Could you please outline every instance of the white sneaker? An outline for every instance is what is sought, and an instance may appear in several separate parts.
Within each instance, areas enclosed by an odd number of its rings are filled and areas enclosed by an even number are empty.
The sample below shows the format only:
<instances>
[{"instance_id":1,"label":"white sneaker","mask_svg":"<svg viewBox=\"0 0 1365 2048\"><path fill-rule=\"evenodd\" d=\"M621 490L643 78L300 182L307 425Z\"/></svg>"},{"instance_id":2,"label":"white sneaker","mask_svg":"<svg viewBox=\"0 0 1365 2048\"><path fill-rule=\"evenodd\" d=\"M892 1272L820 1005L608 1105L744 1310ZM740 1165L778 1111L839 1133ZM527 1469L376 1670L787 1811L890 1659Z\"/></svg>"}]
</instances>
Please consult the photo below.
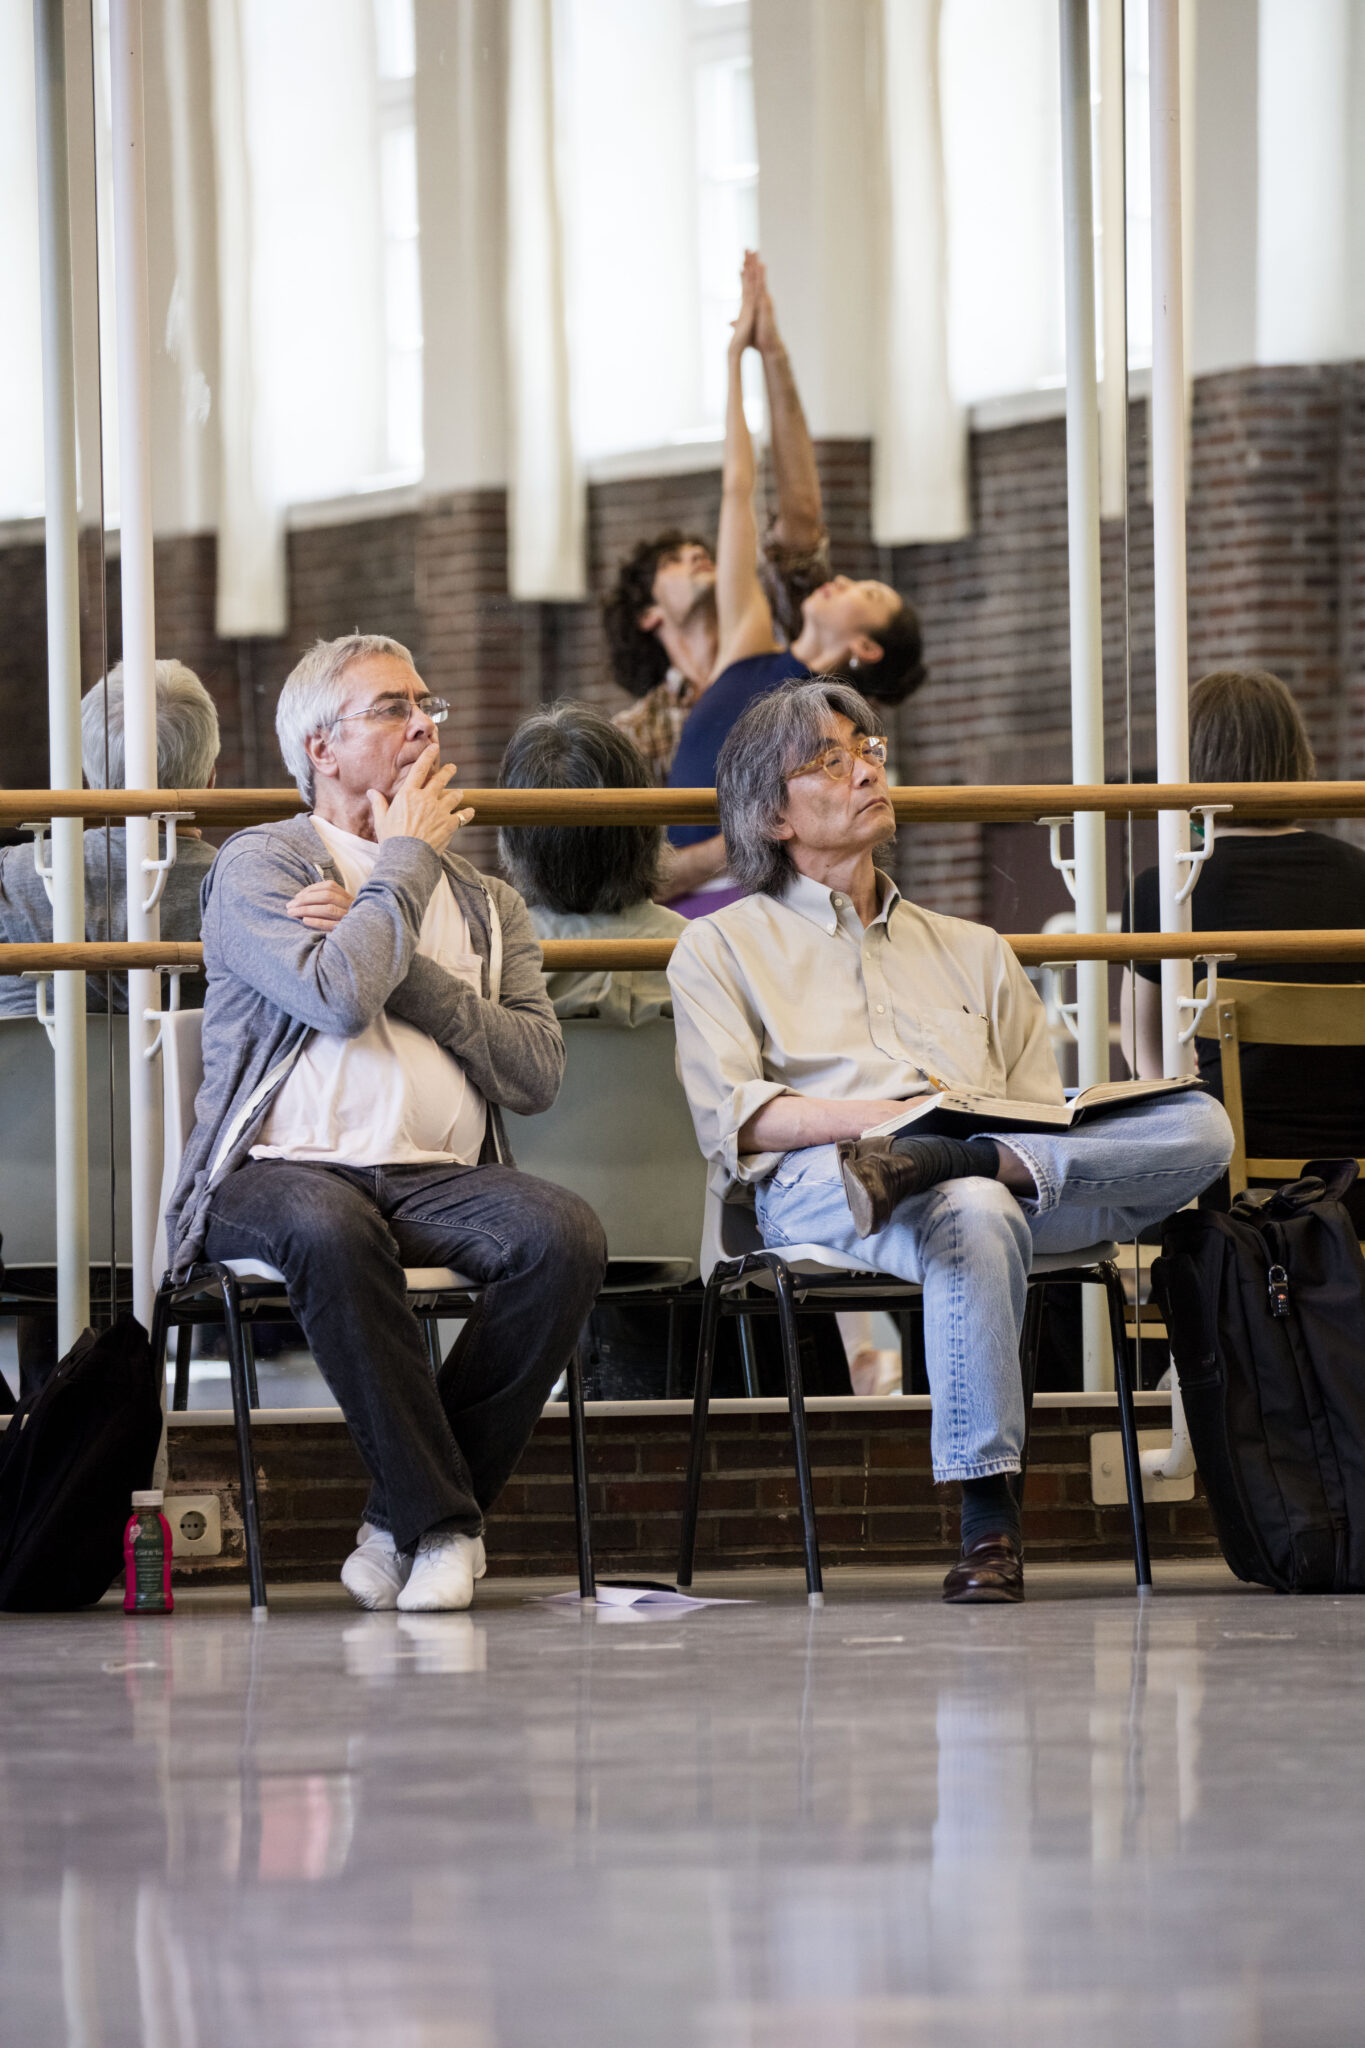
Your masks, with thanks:
<instances>
[{"instance_id":1,"label":"white sneaker","mask_svg":"<svg viewBox=\"0 0 1365 2048\"><path fill-rule=\"evenodd\" d=\"M357 1548L348 1556L341 1569L341 1582L361 1607L371 1610L386 1610L395 1608L412 1569L412 1561L397 1550L392 1534L363 1522L357 1533Z\"/></svg>"},{"instance_id":2,"label":"white sneaker","mask_svg":"<svg viewBox=\"0 0 1365 2048\"><path fill-rule=\"evenodd\" d=\"M398 1594L396 1603L401 1611L451 1611L470 1607L475 1581L485 1575L486 1563L482 1539L448 1531L435 1531L421 1538L407 1583Z\"/></svg>"}]
</instances>

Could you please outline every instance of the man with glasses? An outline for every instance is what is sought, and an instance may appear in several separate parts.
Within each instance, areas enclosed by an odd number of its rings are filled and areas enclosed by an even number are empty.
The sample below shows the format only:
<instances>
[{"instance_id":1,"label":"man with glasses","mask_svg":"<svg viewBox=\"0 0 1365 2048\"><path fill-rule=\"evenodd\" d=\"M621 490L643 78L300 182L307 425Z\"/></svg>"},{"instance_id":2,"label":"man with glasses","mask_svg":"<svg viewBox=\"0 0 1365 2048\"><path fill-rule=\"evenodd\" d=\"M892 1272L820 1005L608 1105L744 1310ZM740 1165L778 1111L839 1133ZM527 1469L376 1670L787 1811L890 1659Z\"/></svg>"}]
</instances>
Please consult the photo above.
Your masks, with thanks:
<instances>
[{"instance_id":1,"label":"man with glasses","mask_svg":"<svg viewBox=\"0 0 1365 2048\"><path fill-rule=\"evenodd\" d=\"M767 1244L817 1243L923 1287L926 1357L933 1396L932 1451L935 1479L962 1483L961 1554L943 1584L948 1602L1017 1601L1024 1597L1018 1485L1025 1426L1018 1349L1031 1251L1064 1252L1134 1233L1184 1205L1217 1178L1232 1153L1231 1128L1218 1102L1190 1093L1112 1115L1072 1133L864 1139L862 1133L898 1115L907 1101L947 1085L1024 1103L1060 1103L1064 1098L1041 1003L1013 953L992 929L931 913L907 901L873 858L895 835L881 730L873 708L848 685L817 678L755 700L732 729L717 763L718 802L729 867L748 895L685 930L669 967L682 1078L715 1195L753 1204Z\"/></svg>"},{"instance_id":2,"label":"man with glasses","mask_svg":"<svg viewBox=\"0 0 1365 2048\"><path fill-rule=\"evenodd\" d=\"M518 1461L551 1388L565 1367L605 1271L605 1246L598 1218L578 1197L512 1168L499 1111L533 1114L554 1102L564 1067L563 1039L542 982L538 944L520 896L457 856L452 842L473 815L440 759L436 733L448 706L427 692L405 647L383 636L356 635L314 645L286 680L275 719L282 753L312 814L239 833L220 853L204 889L204 1084L166 1227L177 1277L199 1260L257 1257L285 1272L292 1310L343 1412L373 1481L365 1520L341 1578L361 1606L412 1610L465 1608L484 1569L483 1518ZM451 1266L482 1285L474 1311L435 1379L404 1288L404 1266Z\"/></svg>"}]
</instances>

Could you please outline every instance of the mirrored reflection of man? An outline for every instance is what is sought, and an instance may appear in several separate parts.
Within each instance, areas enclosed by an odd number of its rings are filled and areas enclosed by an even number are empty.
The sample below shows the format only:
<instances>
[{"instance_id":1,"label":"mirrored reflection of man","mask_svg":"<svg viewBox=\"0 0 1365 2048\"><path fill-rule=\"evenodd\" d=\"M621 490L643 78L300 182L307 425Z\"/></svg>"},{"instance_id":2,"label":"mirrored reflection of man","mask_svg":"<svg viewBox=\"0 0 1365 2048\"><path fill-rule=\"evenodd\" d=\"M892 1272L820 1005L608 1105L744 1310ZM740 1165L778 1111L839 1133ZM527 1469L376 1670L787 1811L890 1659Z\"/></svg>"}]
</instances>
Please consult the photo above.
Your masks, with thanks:
<instances>
[{"instance_id":1,"label":"mirrored reflection of man","mask_svg":"<svg viewBox=\"0 0 1365 2048\"><path fill-rule=\"evenodd\" d=\"M155 662L158 782L168 790L211 787L215 781L220 740L217 710L199 678L178 660ZM126 836L123 824L98 824L84 832L85 936L90 941L126 940ZM81 700L82 758L86 782L93 789L124 787L123 673L121 662ZM29 841L0 852L0 940L9 943L46 943L52 940L52 911ZM177 832L177 857L167 876L160 902L160 932L165 939L193 942L200 937L200 887L216 853L195 827L182 825ZM35 983L0 975L0 1016L34 1015ZM101 1013L106 1007L106 977L102 974L87 977L87 1009ZM127 1007L126 976L113 976L113 1009L122 1015ZM187 1008L202 999L202 982L186 977L183 998Z\"/></svg>"},{"instance_id":2,"label":"mirrored reflection of man","mask_svg":"<svg viewBox=\"0 0 1365 2048\"><path fill-rule=\"evenodd\" d=\"M1018 1349L1032 1250L1064 1252L1136 1232L1180 1207L1214 1181L1231 1154L1231 1130L1221 1106L1202 1093L1155 1101L1069 1132L969 1138L862 1135L941 1083L1029 1103L1062 1102L1042 1004L1012 952L993 930L929 912L906 901L873 857L895 835L877 710L846 685L819 678L759 697L736 723L719 758L717 788L728 860L749 894L687 928L669 965L681 1073L716 1195L753 1202L766 1244L819 1243L922 1286L935 1479L962 1482L962 1549L943 1586L949 1602L1018 1601L1024 1594L1018 1487L1025 1423Z\"/></svg>"},{"instance_id":3,"label":"mirrored reflection of man","mask_svg":"<svg viewBox=\"0 0 1365 2048\"><path fill-rule=\"evenodd\" d=\"M563 1071L563 1038L543 986L538 945L520 896L460 858L452 843L470 817L435 741L447 705L428 693L405 647L379 635L317 643L290 674L276 710L280 747L312 814L238 834L221 852L205 892L204 1082L166 1229L177 1275L199 1260L258 1256L286 1273L291 1305L372 1476L371 1500L342 1580L361 1606L422 1611L466 1608L484 1568L483 1517L511 1473L577 1340L606 1266L602 1226L578 1196L516 1171L509 1161L500 1110L532 1115L553 1103ZM403 1266L452 1267L481 1285L477 1304L435 1380L405 1291Z\"/></svg>"}]
</instances>

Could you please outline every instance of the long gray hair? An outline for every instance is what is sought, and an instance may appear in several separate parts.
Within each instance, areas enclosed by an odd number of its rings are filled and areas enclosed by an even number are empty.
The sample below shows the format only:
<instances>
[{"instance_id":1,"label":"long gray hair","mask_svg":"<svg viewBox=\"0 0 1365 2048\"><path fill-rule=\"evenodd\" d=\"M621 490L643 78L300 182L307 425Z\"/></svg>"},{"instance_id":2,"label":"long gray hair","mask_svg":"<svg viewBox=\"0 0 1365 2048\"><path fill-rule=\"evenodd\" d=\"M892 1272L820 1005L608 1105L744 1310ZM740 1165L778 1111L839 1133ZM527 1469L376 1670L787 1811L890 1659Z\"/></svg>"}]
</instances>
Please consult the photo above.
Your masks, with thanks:
<instances>
[{"instance_id":1,"label":"long gray hair","mask_svg":"<svg viewBox=\"0 0 1365 2048\"><path fill-rule=\"evenodd\" d=\"M817 754L830 735L832 715L846 716L860 735L881 737L885 727L870 704L851 685L828 677L789 683L753 701L736 722L721 748L717 766L717 796L730 876L748 893L783 894L795 870L786 844L773 836L786 804L788 775Z\"/></svg>"}]
</instances>

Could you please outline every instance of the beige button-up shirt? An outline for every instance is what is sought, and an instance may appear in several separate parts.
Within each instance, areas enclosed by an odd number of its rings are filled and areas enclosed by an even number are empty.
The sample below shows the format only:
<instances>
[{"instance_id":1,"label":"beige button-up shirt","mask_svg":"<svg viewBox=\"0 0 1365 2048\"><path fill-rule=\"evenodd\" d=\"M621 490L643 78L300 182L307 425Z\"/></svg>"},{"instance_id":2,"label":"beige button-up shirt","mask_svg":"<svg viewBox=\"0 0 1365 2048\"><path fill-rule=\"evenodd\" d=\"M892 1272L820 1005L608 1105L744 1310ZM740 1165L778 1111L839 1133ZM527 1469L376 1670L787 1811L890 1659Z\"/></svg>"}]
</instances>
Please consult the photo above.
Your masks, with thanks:
<instances>
[{"instance_id":1,"label":"beige button-up shirt","mask_svg":"<svg viewBox=\"0 0 1365 2048\"><path fill-rule=\"evenodd\" d=\"M906 1100L945 1084L1022 1100L1060 1103L1064 1096L1041 1003L1012 950L988 927L932 913L905 900L888 877L878 874L882 909L865 929L847 897L799 874L781 898L755 894L688 925L676 947L667 975L673 992L679 1068L715 1193L727 1196L737 1183L766 1179L783 1155L738 1153L738 1132L763 1104L784 1092L836 1100Z\"/></svg>"}]
</instances>

